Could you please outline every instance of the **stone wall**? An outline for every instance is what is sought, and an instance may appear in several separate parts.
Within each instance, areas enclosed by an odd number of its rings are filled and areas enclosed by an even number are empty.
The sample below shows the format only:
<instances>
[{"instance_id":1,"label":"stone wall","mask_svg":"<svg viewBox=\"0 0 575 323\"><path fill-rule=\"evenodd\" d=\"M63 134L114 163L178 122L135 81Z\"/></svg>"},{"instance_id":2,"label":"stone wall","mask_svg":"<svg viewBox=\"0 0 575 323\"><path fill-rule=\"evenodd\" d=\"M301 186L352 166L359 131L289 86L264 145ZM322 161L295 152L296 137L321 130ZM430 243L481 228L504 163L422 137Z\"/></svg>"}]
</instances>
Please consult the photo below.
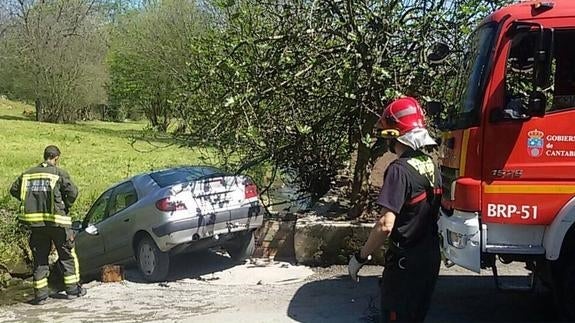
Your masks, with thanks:
<instances>
[{"instance_id":1,"label":"stone wall","mask_svg":"<svg viewBox=\"0 0 575 323\"><path fill-rule=\"evenodd\" d=\"M315 266L346 265L350 255L358 251L367 239L373 224L356 224L346 221L330 221L317 217L308 217L290 221L272 220L266 220L257 233L257 248L253 256L291 262L304 265ZM373 254L372 264L383 264L383 249Z\"/></svg>"}]
</instances>

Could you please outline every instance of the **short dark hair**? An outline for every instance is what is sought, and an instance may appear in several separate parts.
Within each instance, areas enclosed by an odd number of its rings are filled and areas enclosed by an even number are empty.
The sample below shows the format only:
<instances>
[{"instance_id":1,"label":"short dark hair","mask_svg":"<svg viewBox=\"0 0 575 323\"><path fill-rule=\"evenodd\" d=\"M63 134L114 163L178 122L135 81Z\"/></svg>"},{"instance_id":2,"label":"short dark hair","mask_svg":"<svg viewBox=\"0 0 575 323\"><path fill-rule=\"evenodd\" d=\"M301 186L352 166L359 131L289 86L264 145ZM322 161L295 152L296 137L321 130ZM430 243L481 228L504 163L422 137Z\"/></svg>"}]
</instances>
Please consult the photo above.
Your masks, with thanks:
<instances>
[{"instance_id":1,"label":"short dark hair","mask_svg":"<svg viewBox=\"0 0 575 323\"><path fill-rule=\"evenodd\" d=\"M61 153L58 147L54 145L50 145L46 147L44 151L44 160L54 159L55 157L60 156Z\"/></svg>"}]
</instances>

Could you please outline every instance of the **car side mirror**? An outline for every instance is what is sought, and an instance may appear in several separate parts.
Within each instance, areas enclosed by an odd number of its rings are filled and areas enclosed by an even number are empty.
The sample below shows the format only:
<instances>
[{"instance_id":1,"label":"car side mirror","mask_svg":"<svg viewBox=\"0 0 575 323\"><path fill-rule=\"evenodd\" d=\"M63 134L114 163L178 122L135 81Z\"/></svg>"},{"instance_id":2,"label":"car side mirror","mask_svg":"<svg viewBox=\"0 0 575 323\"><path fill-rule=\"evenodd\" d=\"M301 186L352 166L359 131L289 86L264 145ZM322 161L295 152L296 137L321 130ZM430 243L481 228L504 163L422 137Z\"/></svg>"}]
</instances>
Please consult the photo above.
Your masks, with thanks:
<instances>
[{"instance_id":1,"label":"car side mirror","mask_svg":"<svg viewBox=\"0 0 575 323\"><path fill-rule=\"evenodd\" d=\"M99 234L97 227L96 228L93 224L89 224L86 228L85 231L87 234L92 235L94 236Z\"/></svg>"},{"instance_id":2,"label":"car side mirror","mask_svg":"<svg viewBox=\"0 0 575 323\"><path fill-rule=\"evenodd\" d=\"M71 229L75 231L81 231L83 227L82 222L80 221L73 221L71 225Z\"/></svg>"}]
</instances>

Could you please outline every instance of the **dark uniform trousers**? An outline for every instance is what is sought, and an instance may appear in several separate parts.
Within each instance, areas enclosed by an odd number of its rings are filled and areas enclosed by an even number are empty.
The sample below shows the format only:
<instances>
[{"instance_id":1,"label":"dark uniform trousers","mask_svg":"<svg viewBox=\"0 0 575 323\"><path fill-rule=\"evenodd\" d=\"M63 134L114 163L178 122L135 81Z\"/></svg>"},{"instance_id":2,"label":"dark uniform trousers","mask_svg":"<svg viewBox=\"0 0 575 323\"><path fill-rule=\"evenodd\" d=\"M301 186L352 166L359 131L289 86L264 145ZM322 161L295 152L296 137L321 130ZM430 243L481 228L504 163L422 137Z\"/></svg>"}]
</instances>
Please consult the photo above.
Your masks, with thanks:
<instances>
[{"instance_id":1,"label":"dark uniform trousers","mask_svg":"<svg viewBox=\"0 0 575 323\"><path fill-rule=\"evenodd\" d=\"M385 265L381 285L381 300L382 322L421 322L425 319L431 300L432 295L439 272L441 259L438 239L433 238L424 243L420 243L417 247L400 250L389 248L385 255Z\"/></svg>"},{"instance_id":2,"label":"dark uniform trousers","mask_svg":"<svg viewBox=\"0 0 575 323\"><path fill-rule=\"evenodd\" d=\"M73 231L68 228L53 226L47 226L43 227L36 227L30 228L31 231L29 243L34 257L34 290L37 298L42 299L48 297L50 291L48 286L49 266L49 256L53 242L59 257L59 261L63 270L64 282L67 294L77 294L79 290L78 260L74 248L74 240Z\"/></svg>"}]
</instances>

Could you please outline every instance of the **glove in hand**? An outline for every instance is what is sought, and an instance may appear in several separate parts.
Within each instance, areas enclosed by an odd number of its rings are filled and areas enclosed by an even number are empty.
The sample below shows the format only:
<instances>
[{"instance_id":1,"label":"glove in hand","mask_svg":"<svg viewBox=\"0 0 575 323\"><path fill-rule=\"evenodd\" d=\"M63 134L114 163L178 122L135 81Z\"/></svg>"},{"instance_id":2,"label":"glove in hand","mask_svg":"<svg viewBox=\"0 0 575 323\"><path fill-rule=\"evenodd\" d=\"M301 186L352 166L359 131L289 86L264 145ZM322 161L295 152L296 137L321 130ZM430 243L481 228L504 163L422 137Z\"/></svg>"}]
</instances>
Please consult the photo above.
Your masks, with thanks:
<instances>
[{"instance_id":1,"label":"glove in hand","mask_svg":"<svg viewBox=\"0 0 575 323\"><path fill-rule=\"evenodd\" d=\"M348 264L348 272L350 276L351 279L356 282L359 282L359 277L357 276L360 269L362 268L365 263L371 259L371 255L368 256L367 259L358 259L360 258L359 254L354 254L350 259L349 263Z\"/></svg>"}]
</instances>

